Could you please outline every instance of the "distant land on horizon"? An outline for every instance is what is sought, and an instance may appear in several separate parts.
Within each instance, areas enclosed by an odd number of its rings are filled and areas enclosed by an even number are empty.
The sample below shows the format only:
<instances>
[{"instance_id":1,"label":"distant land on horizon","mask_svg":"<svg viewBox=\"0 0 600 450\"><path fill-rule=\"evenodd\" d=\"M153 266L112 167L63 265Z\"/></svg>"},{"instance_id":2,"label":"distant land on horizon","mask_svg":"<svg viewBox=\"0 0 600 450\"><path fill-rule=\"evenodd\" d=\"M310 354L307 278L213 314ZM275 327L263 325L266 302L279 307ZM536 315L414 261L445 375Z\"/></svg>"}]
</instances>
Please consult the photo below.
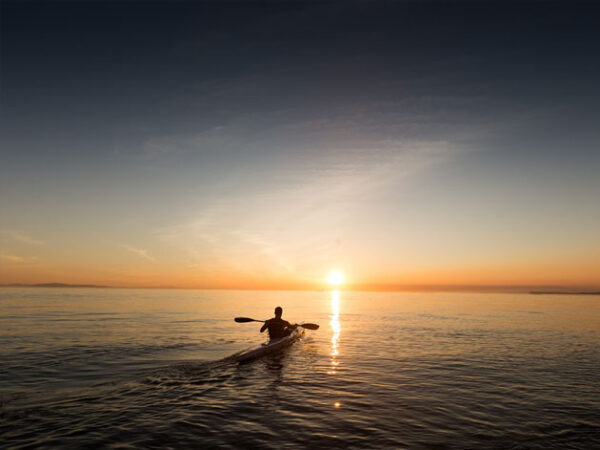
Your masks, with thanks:
<instances>
[{"instance_id":1,"label":"distant land on horizon","mask_svg":"<svg viewBox=\"0 0 600 450\"><path fill-rule=\"evenodd\" d=\"M20 283L2 284L0 287L43 287L66 288L110 288L111 286L98 285L88 284L74 284L58 283L54 282L52 283L25 284Z\"/></svg>"},{"instance_id":2,"label":"distant land on horizon","mask_svg":"<svg viewBox=\"0 0 600 450\"><path fill-rule=\"evenodd\" d=\"M566 294L573 295L600 295L600 291L531 291L528 293L536 295L544 295L542 294L551 295L568 295Z\"/></svg>"},{"instance_id":3,"label":"distant land on horizon","mask_svg":"<svg viewBox=\"0 0 600 450\"><path fill-rule=\"evenodd\" d=\"M353 291L396 292L408 291L417 292L470 292L493 293L526 293L536 295L600 295L600 290L592 290L576 289L558 286L552 287L520 286L433 286L414 285L414 286L356 285L354 286L348 286L342 290ZM157 286L139 286L135 287L127 286L117 286L86 284L73 284L54 282L48 283L38 283L32 284L20 283L0 284L0 287L20 287L43 288L92 288L155 289L172 289L243 290L328 290L328 288L322 288L316 289L308 287L304 289L245 288L197 287Z\"/></svg>"}]
</instances>

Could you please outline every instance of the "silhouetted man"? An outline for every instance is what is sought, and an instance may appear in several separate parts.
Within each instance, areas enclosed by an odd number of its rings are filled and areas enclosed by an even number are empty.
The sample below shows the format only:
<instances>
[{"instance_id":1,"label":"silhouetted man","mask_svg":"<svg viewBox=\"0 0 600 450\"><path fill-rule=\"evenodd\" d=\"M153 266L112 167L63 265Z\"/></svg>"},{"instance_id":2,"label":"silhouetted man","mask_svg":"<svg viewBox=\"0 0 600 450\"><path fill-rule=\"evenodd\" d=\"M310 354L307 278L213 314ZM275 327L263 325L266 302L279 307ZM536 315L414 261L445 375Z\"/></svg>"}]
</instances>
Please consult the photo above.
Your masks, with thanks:
<instances>
[{"instance_id":1,"label":"silhouetted man","mask_svg":"<svg viewBox=\"0 0 600 450\"><path fill-rule=\"evenodd\" d=\"M275 317L270 319L266 320L264 324L260 330L261 333L268 329L269 335L271 340L287 336L298 326L296 325L292 325L286 321L281 318L282 314L282 308L279 306L274 309Z\"/></svg>"}]
</instances>

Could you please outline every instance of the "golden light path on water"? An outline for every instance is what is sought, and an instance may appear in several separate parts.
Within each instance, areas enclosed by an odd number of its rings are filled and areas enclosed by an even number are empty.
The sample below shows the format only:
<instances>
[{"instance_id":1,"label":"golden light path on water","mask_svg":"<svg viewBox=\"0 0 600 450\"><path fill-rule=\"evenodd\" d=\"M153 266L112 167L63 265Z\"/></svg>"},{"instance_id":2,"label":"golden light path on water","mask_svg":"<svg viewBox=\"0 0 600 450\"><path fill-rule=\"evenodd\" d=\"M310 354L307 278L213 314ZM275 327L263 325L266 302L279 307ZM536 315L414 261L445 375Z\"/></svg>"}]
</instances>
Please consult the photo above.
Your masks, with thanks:
<instances>
[{"instance_id":1,"label":"golden light path on water","mask_svg":"<svg viewBox=\"0 0 600 450\"><path fill-rule=\"evenodd\" d=\"M334 289L331 293L331 316L330 325L332 330L331 345L331 358L330 369L327 373L330 375L335 375L339 364L337 358L339 354L339 339L341 328L339 318L340 292ZM334 403L334 407L339 408L342 404L338 401Z\"/></svg>"}]
</instances>

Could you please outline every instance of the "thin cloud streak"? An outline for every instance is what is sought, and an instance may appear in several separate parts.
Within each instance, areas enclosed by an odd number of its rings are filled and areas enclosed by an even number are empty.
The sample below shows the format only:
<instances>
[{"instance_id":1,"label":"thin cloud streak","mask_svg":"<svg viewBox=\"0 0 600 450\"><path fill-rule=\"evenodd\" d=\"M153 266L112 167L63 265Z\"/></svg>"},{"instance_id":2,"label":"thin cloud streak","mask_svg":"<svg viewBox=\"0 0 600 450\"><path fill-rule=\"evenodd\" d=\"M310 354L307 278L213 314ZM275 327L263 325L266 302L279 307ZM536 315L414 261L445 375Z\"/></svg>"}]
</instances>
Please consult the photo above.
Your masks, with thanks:
<instances>
[{"instance_id":1,"label":"thin cloud streak","mask_svg":"<svg viewBox=\"0 0 600 450\"><path fill-rule=\"evenodd\" d=\"M45 245L45 242L35 239L21 232L13 230L4 229L0 229L0 235L3 235L15 241L31 245Z\"/></svg>"},{"instance_id":2,"label":"thin cloud streak","mask_svg":"<svg viewBox=\"0 0 600 450\"><path fill-rule=\"evenodd\" d=\"M39 258L35 256L25 257L8 253L0 252L0 259L1 259L10 263L20 264L36 262Z\"/></svg>"},{"instance_id":3,"label":"thin cloud streak","mask_svg":"<svg viewBox=\"0 0 600 450\"><path fill-rule=\"evenodd\" d=\"M131 246L125 245L124 248L142 258L154 263L158 262L154 257L149 254L147 250L133 247Z\"/></svg>"}]
</instances>

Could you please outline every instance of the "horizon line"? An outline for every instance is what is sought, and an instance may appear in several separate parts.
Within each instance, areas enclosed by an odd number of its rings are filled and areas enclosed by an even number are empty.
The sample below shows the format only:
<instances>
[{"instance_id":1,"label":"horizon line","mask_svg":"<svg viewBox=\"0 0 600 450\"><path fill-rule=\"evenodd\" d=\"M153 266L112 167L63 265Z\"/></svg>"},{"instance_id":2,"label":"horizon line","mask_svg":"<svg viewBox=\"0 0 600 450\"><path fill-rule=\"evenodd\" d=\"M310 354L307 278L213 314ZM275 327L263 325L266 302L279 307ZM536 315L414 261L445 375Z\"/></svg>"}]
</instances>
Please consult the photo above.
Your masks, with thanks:
<instances>
[{"instance_id":1,"label":"horizon line","mask_svg":"<svg viewBox=\"0 0 600 450\"><path fill-rule=\"evenodd\" d=\"M534 285L405 285L383 284L348 284L344 286L296 286L292 285L284 286L236 286L183 286L169 285L149 286L99 285L88 283L71 283L50 282L46 283L10 283L0 284L0 287L75 288L122 289L165 289L188 290L239 290L262 291L326 291L337 290L351 292L468 292L491 293L520 293L543 294L585 294L600 295L600 287L592 286Z\"/></svg>"}]
</instances>

